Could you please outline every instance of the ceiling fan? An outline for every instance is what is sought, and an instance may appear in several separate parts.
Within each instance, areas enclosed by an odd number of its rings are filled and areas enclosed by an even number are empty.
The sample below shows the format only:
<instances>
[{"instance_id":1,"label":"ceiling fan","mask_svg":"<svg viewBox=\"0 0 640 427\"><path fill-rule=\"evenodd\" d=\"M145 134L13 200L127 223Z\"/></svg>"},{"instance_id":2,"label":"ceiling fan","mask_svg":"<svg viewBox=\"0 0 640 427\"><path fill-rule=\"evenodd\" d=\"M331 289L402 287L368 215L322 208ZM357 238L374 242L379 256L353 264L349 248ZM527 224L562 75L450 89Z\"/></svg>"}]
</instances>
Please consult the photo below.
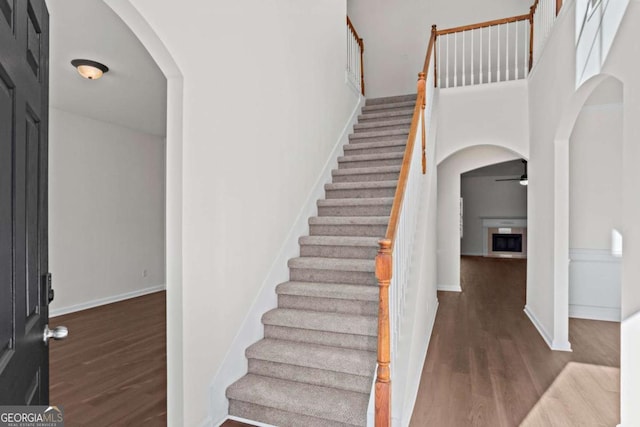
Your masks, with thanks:
<instances>
[{"instance_id":1,"label":"ceiling fan","mask_svg":"<svg viewBox=\"0 0 640 427\"><path fill-rule=\"evenodd\" d=\"M519 181L520 184L527 187L528 183L527 166L527 162L526 160L522 160L522 162L524 166L524 174L517 178L496 179L495 181Z\"/></svg>"}]
</instances>

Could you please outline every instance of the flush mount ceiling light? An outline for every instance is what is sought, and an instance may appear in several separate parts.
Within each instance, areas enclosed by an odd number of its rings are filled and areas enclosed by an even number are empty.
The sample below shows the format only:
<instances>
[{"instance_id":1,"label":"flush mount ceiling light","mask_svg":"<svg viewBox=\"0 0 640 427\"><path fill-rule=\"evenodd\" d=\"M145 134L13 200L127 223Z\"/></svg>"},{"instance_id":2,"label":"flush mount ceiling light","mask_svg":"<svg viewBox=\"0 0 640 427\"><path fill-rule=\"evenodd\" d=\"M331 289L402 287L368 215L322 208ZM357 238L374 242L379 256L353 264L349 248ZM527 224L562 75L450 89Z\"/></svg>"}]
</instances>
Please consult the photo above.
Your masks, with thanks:
<instances>
[{"instance_id":1,"label":"flush mount ceiling light","mask_svg":"<svg viewBox=\"0 0 640 427\"><path fill-rule=\"evenodd\" d=\"M70 62L77 70L80 75L85 78L91 80L96 80L102 77L104 73L108 72L109 68L103 64L95 61L83 59L75 59Z\"/></svg>"}]
</instances>

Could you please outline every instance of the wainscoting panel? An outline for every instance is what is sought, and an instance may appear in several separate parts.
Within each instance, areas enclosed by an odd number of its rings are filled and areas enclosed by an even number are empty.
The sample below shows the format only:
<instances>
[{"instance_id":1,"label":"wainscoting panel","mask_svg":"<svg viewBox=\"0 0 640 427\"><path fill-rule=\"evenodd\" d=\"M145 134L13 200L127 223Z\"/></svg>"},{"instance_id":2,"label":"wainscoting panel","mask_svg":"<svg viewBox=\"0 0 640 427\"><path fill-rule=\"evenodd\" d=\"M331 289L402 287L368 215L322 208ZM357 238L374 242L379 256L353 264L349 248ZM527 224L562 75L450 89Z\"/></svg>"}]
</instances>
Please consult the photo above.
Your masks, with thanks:
<instances>
[{"instance_id":1,"label":"wainscoting panel","mask_svg":"<svg viewBox=\"0 0 640 427\"><path fill-rule=\"evenodd\" d=\"M589 249L570 249L569 286L569 317L610 321L620 321L621 293L621 257L612 255L609 250Z\"/></svg>"}]
</instances>

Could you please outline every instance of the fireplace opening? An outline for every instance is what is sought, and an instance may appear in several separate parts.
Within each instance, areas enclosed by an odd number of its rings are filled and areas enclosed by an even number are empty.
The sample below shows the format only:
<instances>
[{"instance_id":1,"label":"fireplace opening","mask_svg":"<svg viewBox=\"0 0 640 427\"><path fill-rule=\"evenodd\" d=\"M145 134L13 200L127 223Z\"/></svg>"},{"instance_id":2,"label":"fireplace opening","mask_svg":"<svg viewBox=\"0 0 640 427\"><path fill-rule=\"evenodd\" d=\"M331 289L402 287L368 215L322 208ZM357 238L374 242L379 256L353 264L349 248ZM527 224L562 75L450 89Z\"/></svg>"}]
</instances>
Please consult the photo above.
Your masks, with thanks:
<instances>
[{"instance_id":1,"label":"fireplace opening","mask_svg":"<svg viewBox=\"0 0 640 427\"><path fill-rule=\"evenodd\" d=\"M492 252L515 252L519 253L522 252L522 234L493 234L492 243Z\"/></svg>"}]
</instances>

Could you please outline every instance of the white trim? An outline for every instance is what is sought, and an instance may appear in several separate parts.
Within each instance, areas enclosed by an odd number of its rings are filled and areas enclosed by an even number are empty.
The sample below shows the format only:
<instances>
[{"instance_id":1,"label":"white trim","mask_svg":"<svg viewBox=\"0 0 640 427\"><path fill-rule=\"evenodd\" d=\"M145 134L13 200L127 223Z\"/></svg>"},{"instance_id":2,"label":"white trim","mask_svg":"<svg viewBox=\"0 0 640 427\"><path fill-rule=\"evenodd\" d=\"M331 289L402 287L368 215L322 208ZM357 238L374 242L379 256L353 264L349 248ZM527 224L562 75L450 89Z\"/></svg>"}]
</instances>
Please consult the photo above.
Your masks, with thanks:
<instances>
[{"instance_id":1,"label":"white trim","mask_svg":"<svg viewBox=\"0 0 640 427\"><path fill-rule=\"evenodd\" d=\"M611 250L597 249L569 248L569 253L571 262L599 262L612 263L621 264L621 258L619 255L613 254Z\"/></svg>"},{"instance_id":2,"label":"white trim","mask_svg":"<svg viewBox=\"0 0 640 427\"><path fill-rule=\"evenodd\" d=\"M524 311L532 323L536 328L550 349L557 351L565 351L570 352L572 351L570 343L568 341L564 342L553 341L542 324L538 319L531 309L526 304Z\"/></svg>"},{"instance_id":3,"label":"white trim","mask_svg":"<svg viewBox=\"0 0 640 427\"><path fill-rule=\"evenodd\" d=\"M606 321L621 322L621 308L606 307L569 304L569 317L574 318L594 320Z\"/></svg>"},{"instance_id":4,"label":"white trim","mask_svg":"<svg viewBox=\"0 0 640 427\"><path fill-rule=\"evenodd\" d=\"M462 292L461 284L451 285L438 284L437 287L437 291L457 292Z\"/></svg>"},{"instance_id":5,"label":"white trim","mask_svg":"<svg viewBox=\"0 0 640 427\"><path fill-rule=\"evenodd\" d=\"M88 301L70 306L55 309L50 311L50 318L93 308L142 296L166 290L166 285L162 284L157 286L111 296Z\"/></svg>"},{"instance_id":6,"label":"white trim","mask_svg":"<svg viewBox=\"0 0 640 427\"><path fill-rule=\"evenodd\" d=\"M261 318L264 313L277 307L277 297L275 289L278 284L288 281L289 275L288 260L295 257L299 256L299 237L309 233L308 218L317 215L317 200L324 198L325 184L331 181L332 177L331 173L338 165L338 157L342 154L343 146L349 142L348 136L352 131L365 100L363 96L359 96L355 106L337 141L322 171L307 198L286 238L271 266L246 316L209 387L210 399L210 412L212 419L219 419L228 415L228 401L225 394L226 388L247 373L248 365L245 355L246 348L263 338L263 328L261 322Z\"/></svg>"},{"instance_id":7,"label":"white trim","mask_svg":"<svg viewBox=\"0 0 640 427\"><path fill-rule=\"evenodd\" d=\"M503 227L520 228L527 228L527 218L482 218L482 226L485 228L499 228Z\"/></svg>"}]
</instances>

